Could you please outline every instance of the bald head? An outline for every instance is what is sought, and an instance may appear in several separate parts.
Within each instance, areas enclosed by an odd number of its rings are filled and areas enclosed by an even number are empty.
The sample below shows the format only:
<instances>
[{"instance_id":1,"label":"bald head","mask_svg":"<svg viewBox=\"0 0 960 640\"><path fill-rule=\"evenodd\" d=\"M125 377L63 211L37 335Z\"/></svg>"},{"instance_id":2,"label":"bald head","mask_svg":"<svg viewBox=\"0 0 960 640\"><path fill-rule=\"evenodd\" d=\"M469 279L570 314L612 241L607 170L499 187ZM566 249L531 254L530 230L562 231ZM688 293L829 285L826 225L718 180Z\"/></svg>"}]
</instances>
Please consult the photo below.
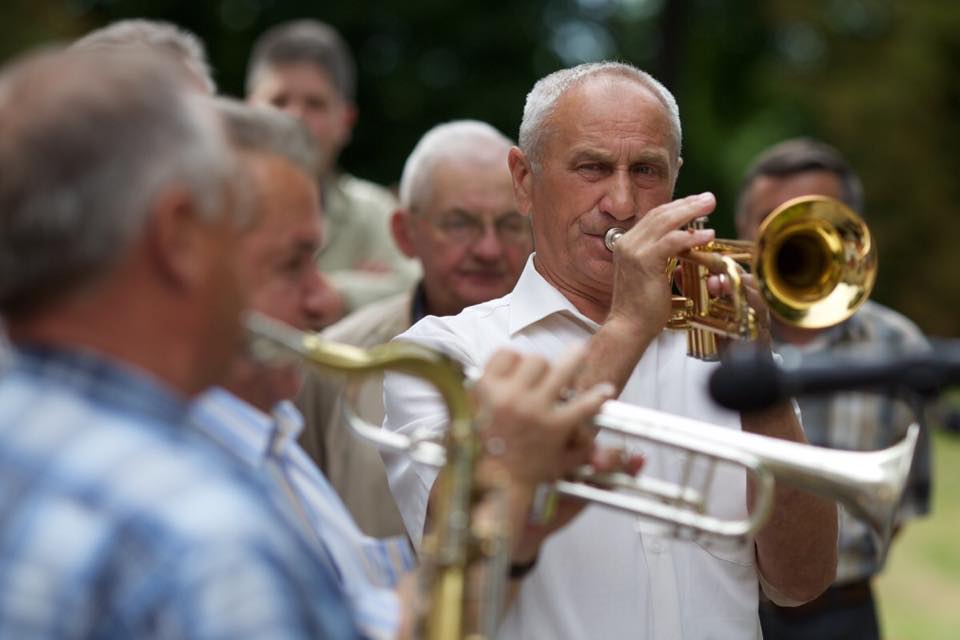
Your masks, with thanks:
<instances>
[{"instance_id":1,"label":"bald head","mask_svg":"<svg viewBox=\"0 0 960 640\"><path fill-rule=\"evenodd\" d=\"M626 63L609 61L582 64L571 68L558 70L538 80L527 96L519 132L519 146L535 168L540 167L545 139L551 130L551 118L559 101L567 92L588 80L606 76L625 78L636 82L651 92L662 105L668 117L674 145L674 155L679 158L682 140L682 130L677 102L671 92L651 75L644 71Z\"/></svg>"},{"instance_id":2,"label":"bald head","mask_svg":"<svg viewBox=\"0 0 960 640\"><path fill-rule=\"evenodd\" d=\"M399 193L401 205L406 209L415 210L422 207L432 197L433 173L437 166L447 163L459 163L467 166L505 168L507 154L514 142L489 124L474 120L459 120L438 125L427 132L419 141L405 163L401 178Z\"/></svg>"}]
</instances>

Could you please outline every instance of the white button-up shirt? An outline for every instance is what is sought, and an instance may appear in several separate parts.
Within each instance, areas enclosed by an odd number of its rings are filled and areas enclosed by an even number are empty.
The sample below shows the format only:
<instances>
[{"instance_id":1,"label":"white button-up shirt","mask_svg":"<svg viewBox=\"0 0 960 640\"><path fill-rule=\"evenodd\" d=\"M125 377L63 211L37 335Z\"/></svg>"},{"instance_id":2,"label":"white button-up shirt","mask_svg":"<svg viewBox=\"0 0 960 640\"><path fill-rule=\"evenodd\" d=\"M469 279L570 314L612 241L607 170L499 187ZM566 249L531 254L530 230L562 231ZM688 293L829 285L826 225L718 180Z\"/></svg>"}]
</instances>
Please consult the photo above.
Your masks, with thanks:
<instances>
[{"instance_id":1,"label":"white button-up shirt","mask_svg":"<svg viewBox=\"0 0 960 640\"><path fill-rule=\"evenodd\" d=\"M568 526L545 541L536 569L528 576L501 629L501 638L612 639L618 638L739 640L761 637L757 616L758 582L753 545L717 548L671 538L662 526L641 525L634 516L592 505ZM456 317L427 317L400 337L442 350L470 365L481 367L496 350L504 346L554 359L592 336L599 326L584 316L536 271L531 257L514 291L505 297L466 309ZM665 331L647 349L619 396L622 401L739 429L739 416L715 405L706 394L706 380L714 365L688 357L684 333ZM447 416L438 395L426 384L403 375L388 375L385 383L386 429L406 433L421 429L442 431ZM387 457L388 478L410 536L418 545L422 534L429 492L437 472L400 456ZM718 467L711 490L710 514L739 519L746 516L745 476L742 469ZM647 458L643 473L667 479L677 479L684 453L647 442L626 442L602 434L601 443L642 451ZM694 476L702 477L706 471L703 460L694 465Z\"/></svg>"}]
</instances>

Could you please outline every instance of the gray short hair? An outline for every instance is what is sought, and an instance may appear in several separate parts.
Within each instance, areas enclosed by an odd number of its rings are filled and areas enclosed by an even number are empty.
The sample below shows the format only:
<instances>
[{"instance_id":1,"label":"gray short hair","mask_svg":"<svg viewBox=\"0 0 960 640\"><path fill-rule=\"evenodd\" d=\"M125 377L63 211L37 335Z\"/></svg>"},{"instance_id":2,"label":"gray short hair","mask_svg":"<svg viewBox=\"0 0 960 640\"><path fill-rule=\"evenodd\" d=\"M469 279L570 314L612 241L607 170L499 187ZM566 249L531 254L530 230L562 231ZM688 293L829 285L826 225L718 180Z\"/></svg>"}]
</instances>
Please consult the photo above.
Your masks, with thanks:
<instances>
[{"instance_id":1,"label":"gray short hair","mask_svg":"<svg viewBox=\"0 0 960 640\"><path fill-rule=\"evenodd\" d=\"M9 313L29 311L95 280L118 260L143 227L157 195L174 186L191 193L199 214L211 219L223 214L226 185L235 178L235 162L214 113L198 94L186 90L173 63L162 57L133 54L120 57L100 52L71 50L31 55L9 67L0 77L0 228L0 312Z\"/></svg>"},{"instance_id":2,"label":"gray short hair","mask_svg":"<svg viewBox=\"0 0 960 640\"><path fill-rule=\"evenodd\" d=\"M354 101L356 86L356 66L349 49L339 33L328 24L315 20L303 19L276 25L260 36L254 45L248 65L246 80L246 95L252 94L262 73L276 67L292 64L311 63L329 74L332 83L342 98L350 102Z\"/></svg>"},{"instance_id":3,"label":"gray short hair","mask_svg":"<svg viewBox=\"0 0 960 640\"><path fill-rule=\"evenodd\" d=\"M863 215L863 186L856 172L838 150L828 144L809 138L794 138L779 143L765 150L753 160L746 171L739 190L735 216L739 225L747 213L747 194L754 181L762 176L784 178L812 171L824 171L836 175L841 185L841 200L858 214Z\"/></svg>"},{"instance_id":4,"label":"gray short hair","mask_svg":"<svg viewBox=\"0 0 960 640\"><path fill-rule=\"evenodd\" d=\"M401 206L407 209L414 209L424 204L431 194L433 169L444 160L454 160L475 163L500 163L506 169L508 152L514 143L490 124L474 120L457 120L435 126L423 135L405 162L400 182L399 195Z\"/></svg>"},{"instance_id":5,"label":"gray short hair","mask_svg":"<svg viewBox=\"0 0 960 640\"><path fill-rule=\"evenodd\" d=\"M547 133L548 121L560 97L567 91L590 77L602 74L618 75L635 80L655 94L664 106L671 121L672 134L676 145L676 151L679 157L682 141L682 131L678 106L674 97L668 89L648 73L626 63L609 61L587 63L554 72L537 81L527 96L519 132L519 145L534 167L538 169L541 159L542 146Z\"/></svg>"},{"instance_id":6,"label":"gray short hair","mask_svg":"<svg viewBox=\"0 0 960 640\"><path fill-rule=\"evenodd\" d=\"M224 98L215 98L213 103L225 126L227 136L234 148L243 151L266 153L280 156L292 163L313 179L317 174L319 165L318 149L313 137L301 122L289 115L273 109L248 105L235 100Z\"/></svg>"},{"instance_id":7,"label":"gray short hair","mask_svg":"<svg viewBox=\"0 0 960 640\"><path fill-rule=\"evenodd\" d=\"M172 23L163 21L140 19L128 19L115 22L89 33L75 42L73 46L79 49L91 50L96 49L115 50L124 48L137 47L165 52L171 54L205 85L208 92L213 95L216 91L216 87L204 45L198 36Z\"/></svg>"}]
</instances>

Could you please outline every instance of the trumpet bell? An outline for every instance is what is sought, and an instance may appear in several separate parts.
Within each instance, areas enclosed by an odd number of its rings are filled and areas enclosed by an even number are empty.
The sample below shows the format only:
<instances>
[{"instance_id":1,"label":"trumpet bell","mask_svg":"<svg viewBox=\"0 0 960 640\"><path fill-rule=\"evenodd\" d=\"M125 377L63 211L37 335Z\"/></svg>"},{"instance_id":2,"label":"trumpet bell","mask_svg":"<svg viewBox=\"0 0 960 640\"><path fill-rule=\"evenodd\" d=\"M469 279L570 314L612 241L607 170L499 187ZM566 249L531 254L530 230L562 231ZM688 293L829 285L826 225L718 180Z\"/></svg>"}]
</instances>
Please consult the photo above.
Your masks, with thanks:
<instances>
[{"instance_id":1,"label":"trumpet bell","mask_svg":"<svg viewBox=\"0 0 960 640\"><path fill-rule=\"evenodd\" d=\"M804 196L785 202L768 216L759 229L754 270L762 294L772 314L785 323L802 328L817 329L828 327L845 321L867 300L875 282L877 269L876 249L866 225L858 215L837 200L821 196Z\"/></svg>"}]
</instances>

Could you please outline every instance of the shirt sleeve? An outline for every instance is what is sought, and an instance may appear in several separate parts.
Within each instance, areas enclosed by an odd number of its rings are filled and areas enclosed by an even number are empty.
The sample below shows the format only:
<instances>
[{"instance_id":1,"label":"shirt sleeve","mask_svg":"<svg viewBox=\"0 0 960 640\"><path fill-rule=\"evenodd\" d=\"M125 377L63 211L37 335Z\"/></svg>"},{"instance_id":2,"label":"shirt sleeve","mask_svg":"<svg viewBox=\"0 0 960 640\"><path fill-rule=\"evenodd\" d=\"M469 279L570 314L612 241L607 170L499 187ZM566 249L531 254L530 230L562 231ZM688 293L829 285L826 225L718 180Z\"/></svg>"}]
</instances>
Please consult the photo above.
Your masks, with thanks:
<instances>
[{"instance_id":1,"label":"shirt sleeve","mask_svg":"<svg viewBox=\"0 0 960 640\"><path fill-rule=\"evenodd\" d=\"M385 416L383 428L416 439L432 438L440 440L448 424L448 412L439 394L429 383L404 374L386 373L384 380L384 400ZM419 550L425 522L430 491L440 469L415 462L408 455L382 453L390 486L408 534L415 547ZM442 352L458 360L468 368L478 366L471 349L460 335L443 324L443 319L428 317L396 339L411 341Z\"/></svg>"},{"instance_id":2,"label":"shirt sleeve","mask_svg":"<svg viewBox=\"0 0 960 640\"><path fill-rule=\"evenodd\" d=\"M448 418L446 409L438 393L429 384L411 376L389 373L385 376L384 387L385 418L383 428L413 438L441 438ZM419 549L424 527L430 491L440 469L415 462L408 455L383 452L383 457L387 473L387 478L408 534L415 547Z\"/></svg>"}]
</instances>

